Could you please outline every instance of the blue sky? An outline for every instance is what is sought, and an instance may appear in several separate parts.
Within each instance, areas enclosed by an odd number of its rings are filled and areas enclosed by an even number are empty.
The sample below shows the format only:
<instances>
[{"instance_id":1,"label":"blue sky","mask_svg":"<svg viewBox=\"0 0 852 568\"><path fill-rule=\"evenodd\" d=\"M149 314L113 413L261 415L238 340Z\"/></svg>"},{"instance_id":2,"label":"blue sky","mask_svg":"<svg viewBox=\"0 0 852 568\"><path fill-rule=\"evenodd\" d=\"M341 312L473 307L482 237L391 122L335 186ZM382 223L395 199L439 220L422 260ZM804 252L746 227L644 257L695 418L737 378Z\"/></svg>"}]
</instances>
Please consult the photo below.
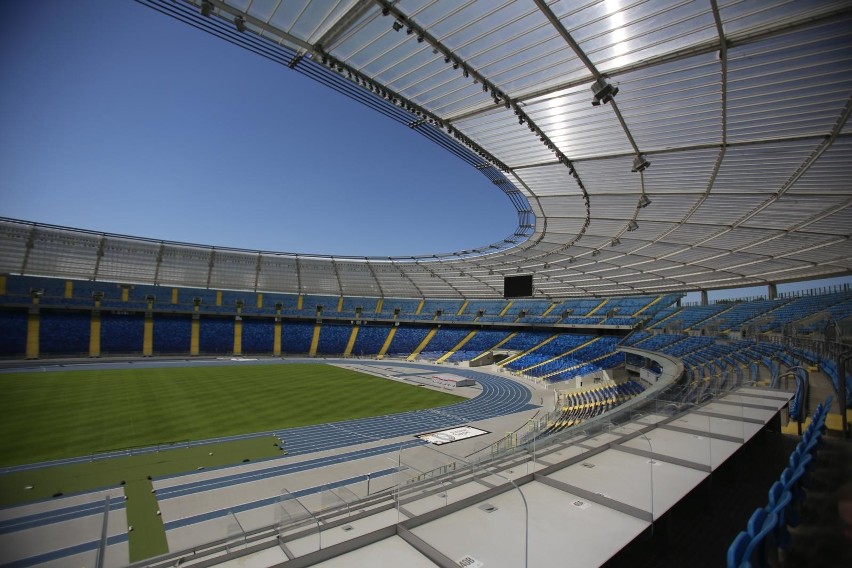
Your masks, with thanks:
<instances>
[{"instance_id":1,"label":"blue sky","mask_svg":"<svg viewBox=\"0 0 852 568\"><path fill-rule=\"evenodd\" d=\"M4 85L0 92L0 216L94 230L211 245L291 252L371 256L433 254L487 245L513 234L518 217L509 200L482 175L420 135L295 72L129 0L8 2L0 28L0 73Z\"/></svg>"},{"instance_id":2,"label":"blue sky","mask_svg":"<svg viewBox=\"0 0 852 568\"><path fill-rule=\"evenodd\" d=\"M227 247L319 254L371 256L421 255L473 248L502 240L513 232L518 218L508 199L478 172L414 132L301 75L129 0L7 1L0 32L0 216L114 233ZM764 287L738 293L711 292L711 298L764 294ZM851 276L817 284L852 283ZM802 288L801 283L780 286L781 291Z\"/></svg>"}]
</instances>

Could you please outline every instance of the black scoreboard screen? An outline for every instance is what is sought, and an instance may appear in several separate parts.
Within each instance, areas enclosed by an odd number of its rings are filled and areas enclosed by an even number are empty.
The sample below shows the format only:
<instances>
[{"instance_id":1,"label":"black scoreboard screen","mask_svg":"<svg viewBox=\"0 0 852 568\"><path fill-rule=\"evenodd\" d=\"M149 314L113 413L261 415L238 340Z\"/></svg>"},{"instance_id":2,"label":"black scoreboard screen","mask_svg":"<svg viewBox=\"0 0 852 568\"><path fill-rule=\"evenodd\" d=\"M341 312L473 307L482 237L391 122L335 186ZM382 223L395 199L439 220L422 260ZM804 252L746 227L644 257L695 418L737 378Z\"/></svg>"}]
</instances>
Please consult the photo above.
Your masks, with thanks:
<instances>
[{"instance_id":1,"label":"black scoreboard screen","mask_svg":"<svg viewBox=\"0 0 852 568\"><path fill-rule=\"evenodd\" d=\"M525 298L532 297L533 293L533 274L528 275L508 276L504 277L504 298Z\"/></svg>"}]
</instances>

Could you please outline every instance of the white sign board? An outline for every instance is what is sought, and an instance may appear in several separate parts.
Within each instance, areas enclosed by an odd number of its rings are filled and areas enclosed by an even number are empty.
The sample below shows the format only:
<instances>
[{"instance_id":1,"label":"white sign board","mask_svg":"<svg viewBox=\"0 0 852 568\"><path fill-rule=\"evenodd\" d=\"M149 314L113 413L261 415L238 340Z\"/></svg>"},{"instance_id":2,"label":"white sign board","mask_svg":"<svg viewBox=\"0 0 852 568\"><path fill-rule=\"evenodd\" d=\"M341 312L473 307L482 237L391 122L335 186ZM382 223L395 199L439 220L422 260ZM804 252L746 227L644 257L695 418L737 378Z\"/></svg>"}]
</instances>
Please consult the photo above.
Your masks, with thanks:
<instances>
[{"instance_id":1,"label":"white sign board","mask_svg":"<svg viewBox=\"0 0 852 568\"><path fill-rule=\"evenodd\" d=\"M437 432L429 433L418 435L416 437L434 445L441 445L458 441L483 435L491 432L468 426L462 426Z\"/></svg>"}]
</instances>

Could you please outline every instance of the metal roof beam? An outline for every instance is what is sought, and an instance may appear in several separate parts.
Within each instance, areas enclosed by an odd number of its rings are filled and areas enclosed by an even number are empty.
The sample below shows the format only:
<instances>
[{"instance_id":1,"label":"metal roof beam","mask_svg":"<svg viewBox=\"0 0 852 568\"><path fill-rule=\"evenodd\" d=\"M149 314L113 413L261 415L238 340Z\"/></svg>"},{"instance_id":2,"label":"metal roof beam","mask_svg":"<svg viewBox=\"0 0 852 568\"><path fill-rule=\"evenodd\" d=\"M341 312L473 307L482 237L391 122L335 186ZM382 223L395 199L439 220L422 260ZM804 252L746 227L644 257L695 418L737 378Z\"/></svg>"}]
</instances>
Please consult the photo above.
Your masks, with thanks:
<instances>
[{"instance_id":1,"label":"metal roof beam","mask_svg":"<svg viewBox=\"0 0 852 568\"><path fill-rule=\"evenodd\" d=\"M770 38L805 26L823 22L829 22L840 16L852 12L852 6L828 9L820 15L807 17L800 20L785 21L784 23L757 31L746 30L727 37L727 49L743 46ZM720 51L721 45L717 39L644 60L606 72L610 78L695 56ZM542 89L521 94L515 98L519 101L526 101L584 85L594 80L595 76L591 74ZM452 115L447 116L445 120L454 121L469 119L479 115L492 107L483 106Z\"/></svg>"}]
</instances>

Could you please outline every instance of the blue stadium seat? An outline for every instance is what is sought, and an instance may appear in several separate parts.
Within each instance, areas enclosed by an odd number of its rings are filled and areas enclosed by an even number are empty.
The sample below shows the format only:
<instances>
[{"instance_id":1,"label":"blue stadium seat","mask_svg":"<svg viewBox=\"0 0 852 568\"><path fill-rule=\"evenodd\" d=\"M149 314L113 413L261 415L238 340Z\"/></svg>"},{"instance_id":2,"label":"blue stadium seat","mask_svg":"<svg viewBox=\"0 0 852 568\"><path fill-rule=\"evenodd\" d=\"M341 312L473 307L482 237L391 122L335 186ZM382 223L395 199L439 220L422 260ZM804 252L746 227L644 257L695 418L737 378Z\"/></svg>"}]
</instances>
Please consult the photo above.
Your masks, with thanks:
<instances>
[{"instance_id":1,"label":"blue stadium seat","mask_svg":"<svg viewBox=\"0 0 852 568\"><path fill-rule=\"evenodd\" d=\"M771 487L768 494L769 498L767 509L776 514L778 520L775 531L775 542L778 547L784 549L789 549L792 542L789 531L787 529L787 517L792 501L792 496L781 481L775 481Z\"/></svg>"},{"instance_id":2,"label":"blue stadium seat","mask_svg":"<svg viewBox=\"0 0 852 568\"><path fill-rule=\"evenodd\" d=\"M775 513L765 508L759 508L754 511L747 524L747 532L751 536L751 540L745 554L745 559L751 566L763 568L768 565L767 558L767 541L772 539L773 531L777 528L778 517Z\"/></svg>"},{"instance_id":3,"label":"blue stadium seat","mask_svg":"<svg viewBox=\"0 0 852 568\"><path fill-rule=\"evenodd\" d=\"M727 554L727 568L742 568L745 562L747 561L746 556L747 551L751 542L752 537L745 531L741 531L735 538L729 547Z\"/></svg>"}]
</instances>

